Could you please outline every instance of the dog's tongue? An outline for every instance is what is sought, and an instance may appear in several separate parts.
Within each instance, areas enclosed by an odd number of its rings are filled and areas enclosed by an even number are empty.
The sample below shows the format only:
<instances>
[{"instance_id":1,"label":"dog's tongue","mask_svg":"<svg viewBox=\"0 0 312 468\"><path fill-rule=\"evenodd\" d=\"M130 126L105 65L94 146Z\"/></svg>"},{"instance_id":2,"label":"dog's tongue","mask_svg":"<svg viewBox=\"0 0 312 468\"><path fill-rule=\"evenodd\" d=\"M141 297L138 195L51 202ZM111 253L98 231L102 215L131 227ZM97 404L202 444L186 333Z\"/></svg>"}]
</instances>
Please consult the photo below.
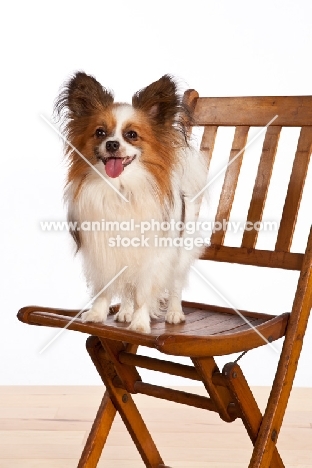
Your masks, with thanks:
<instances>
[{"instance_id":1,"label":"dog's tongue","mask_svg":"<svg viewBox=\"0 0 312 468\"><path fill-rule=\"evenodd\" d=\"M109 158L105 165L105 169L106 173L109 177L114 178L118 177L122 172L124 168L123 164L122 163L122 159L120 158Z\"/></svg>"}]
</instances>

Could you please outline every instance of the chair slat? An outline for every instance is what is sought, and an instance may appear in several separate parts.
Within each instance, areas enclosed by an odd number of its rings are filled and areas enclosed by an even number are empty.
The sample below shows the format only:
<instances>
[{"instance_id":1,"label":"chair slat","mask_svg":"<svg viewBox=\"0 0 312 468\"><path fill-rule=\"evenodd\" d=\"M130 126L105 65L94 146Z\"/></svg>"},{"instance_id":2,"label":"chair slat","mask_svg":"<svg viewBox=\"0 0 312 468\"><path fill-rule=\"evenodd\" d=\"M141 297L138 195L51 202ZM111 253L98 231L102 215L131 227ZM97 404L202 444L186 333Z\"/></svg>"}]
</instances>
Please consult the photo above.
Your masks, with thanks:
<instances>
[{"instance_id":1,"label":"chair slat","mask_svg":"<svg viewBox=\"0 0 312 468\"><path fill-rule=\"evenodd\" d=\"M202 259L223 262L233 263L258 266L291 270L300 270L302 266L303 254L280 251L281 252L255 249L250 249L239 247L235 247L215 245L211 245L206 248L201 257Z\"/></svg>"},{"instance_id":2,"label":"chair slat","mask_svg":"<svg viewBox=\"0 0 312 468\"><path fill-rule=\"evenodd\" d=\"M298 213L304 185L310 159L312 144L312 126L306 126L301 129L289 184L280 225L276 242L275 249L277 251L289 252L290 250Z\"/></svg>"},{"instance_id":3,"label":"chair slat","mask_svg":"<svg viewBox=\"0 0 312 468\"><path fill-rule=\"evenodd\" d=\"M229 160L225 176L215 221L217 223L223 223L223 221L228 221L230 214L240 171L245 147L247 142L248 132L250 127L246 126L236 127L235 133ZM225 237L225 230L221 229L214 232L211 237L211 243L214 244L222 245Z\"/></svg>"},{"instance_id":4,"label":"chair slat","mask_svg":"<svg viewBox=\"0 0 312 468\"><path fill-rule=\"evenodd\" d=\"M281 130L281 126L269 126L266 132L260 161L257 174L247 218L247 222L253 224L259 221L261 221L267 195L272 172ZM247 248L254 248L256 244L258 233L258 231L254 229L250 230L245 229L241 246Z\"/></svg>"},{"instance_id":5,"label":"chair slat","mask_svg":"<svg viewBox=\"0 0 312 468\"><path fill-rule=\"evenodd\" d=\"M196 125L201 125L234 126L238 125L261 126L265 126L277 115L274 125L299 127L311 124L312 118L312 96L302 96L276 97L271 96L267 97L217 97L199 98L196 103L194 114L194 120Z\"/></svg>"},{"instance_id":6,"label":"chair slat","mask_svg":"<svg viewBox=\"0 0 312 468\"><path fill-rule=\"evenodd\" d=\"M202 152L205 157L207 168L207 172L208 172L214 148L215 141L218 127L216 126L206 126L203 134L200 147L200 151Z\"/></svg>"}]
</instances>

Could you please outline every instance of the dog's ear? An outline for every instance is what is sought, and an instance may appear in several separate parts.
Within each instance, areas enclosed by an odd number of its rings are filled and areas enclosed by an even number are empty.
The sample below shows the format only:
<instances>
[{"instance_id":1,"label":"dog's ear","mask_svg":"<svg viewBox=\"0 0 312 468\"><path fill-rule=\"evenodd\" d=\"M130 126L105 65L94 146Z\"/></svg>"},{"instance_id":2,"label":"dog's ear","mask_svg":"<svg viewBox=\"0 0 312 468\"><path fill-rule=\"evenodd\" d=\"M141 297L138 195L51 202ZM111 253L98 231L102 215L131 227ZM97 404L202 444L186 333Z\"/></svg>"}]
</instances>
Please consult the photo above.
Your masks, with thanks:
<instances>
[{"instance_id":1,"label":"dog's ear","mask_svg":"<svg viewBox=\"0 0 312 468\"><path fill-rule=\"evenodd\" d=\"M78 72L65 84L64 88L57 99L55 105L55 110L57 115L60 116L64 110L69 118L84 117L91 115L94 111L102 109L113 103L114 99L113 94L107 90L93 77L83 72Z\"/></svg>"},{"instance_id":2,"label":"dog's ear","mask_svg":"<svg viewBox=\"0 0 312 468\"><path fill-rule=\"evenodd\" d=\"M132 103L134 108L139 109L147 113L152 120L158 124L173 123L176 119L177 114L182 111L181 104L181 99L178 93L176 83L170 75L164 75L162 78L134 94L132 98Z\"/></svg>"}]
</instances>

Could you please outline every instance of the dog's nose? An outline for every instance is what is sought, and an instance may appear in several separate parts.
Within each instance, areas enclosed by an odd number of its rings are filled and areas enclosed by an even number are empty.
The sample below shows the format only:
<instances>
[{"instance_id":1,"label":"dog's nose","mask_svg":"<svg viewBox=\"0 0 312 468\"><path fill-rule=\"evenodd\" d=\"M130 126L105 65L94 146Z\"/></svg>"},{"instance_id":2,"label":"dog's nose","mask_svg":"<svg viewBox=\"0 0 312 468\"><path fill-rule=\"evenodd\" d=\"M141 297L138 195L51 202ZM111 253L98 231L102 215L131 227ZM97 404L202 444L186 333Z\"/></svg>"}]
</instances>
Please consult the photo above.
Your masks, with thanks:
<instances>
[{"instance_id":1,"label":"dog's nose","mask_svg":"<svg viewBox=\"0 0 312 468\"><path fill-rule=\"evenodd\" d=\"M106 141L106 150L109 152L115 152L119 149L120 145L121 144L117 141L110 140L112 141Z\"/></svg>"}]
</instances>

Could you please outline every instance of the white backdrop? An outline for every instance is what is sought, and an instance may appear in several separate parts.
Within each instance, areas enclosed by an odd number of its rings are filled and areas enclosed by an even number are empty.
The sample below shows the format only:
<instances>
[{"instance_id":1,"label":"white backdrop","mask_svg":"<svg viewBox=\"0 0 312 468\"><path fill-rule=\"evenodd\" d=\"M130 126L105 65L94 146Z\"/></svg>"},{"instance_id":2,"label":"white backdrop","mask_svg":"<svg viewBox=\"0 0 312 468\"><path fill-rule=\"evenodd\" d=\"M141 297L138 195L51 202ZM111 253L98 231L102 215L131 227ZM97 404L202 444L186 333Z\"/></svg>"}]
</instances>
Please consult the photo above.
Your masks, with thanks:
<instances>
[{"instance_id":1,"label":"white backdrop","mask_svg":"<svg viewBox=\"0 0 312 468\"><path fill-rule=\"evenodd\" d=\"M2 5L0 34L1 38L1 208L2 218L1 241L1 319L2 323L1 338L0 384L100 384L99 379L84 349L85 335L67 331L43 353L38 352L56 333L53 329L26 326L16 319L17 310L24 305L35 304L59 307L79 308L85 305L89 298L81 271L79 257L73 257L73 246L67 233L47 233L40 230L39 221L65 219L62 195L65 173L61 141L39 116L51 116L54 100L62 83L76 70L83 70L96 76L103 85L114 90L117 99L129 101L133 93L166 73L176 75L185 86L197 89L201 95L211 96L312 94L311 58L312 32L311 26L312 4L307 0L288 1L264 0L253 2L246 0L228 1L195 0L119 1L61 1L45 2L20 0ZM221 290L236 307L249 307L270 312L279 312L290 309L296 274L284 272L279 276L262 269L251 282L248 269L232 265L220 274L220 265L205 265L205 274ZM241 364L250 382L255 385L266 385L271 381L279 354L266 346L245 356ZM310 322L295 385L312 386L310 358L312 351L312 335ZM185 298L222 304L222 299L192 274L189 289L184 293ZM178 378L163 379L168 384L184 384ZM277 300L273 293L277 290L281 292L282 299ZM248 285L247 293L243 294L246 281ZM276 343L276 349L280 350L282 344Z\"/></svg>"}]
</instances>

